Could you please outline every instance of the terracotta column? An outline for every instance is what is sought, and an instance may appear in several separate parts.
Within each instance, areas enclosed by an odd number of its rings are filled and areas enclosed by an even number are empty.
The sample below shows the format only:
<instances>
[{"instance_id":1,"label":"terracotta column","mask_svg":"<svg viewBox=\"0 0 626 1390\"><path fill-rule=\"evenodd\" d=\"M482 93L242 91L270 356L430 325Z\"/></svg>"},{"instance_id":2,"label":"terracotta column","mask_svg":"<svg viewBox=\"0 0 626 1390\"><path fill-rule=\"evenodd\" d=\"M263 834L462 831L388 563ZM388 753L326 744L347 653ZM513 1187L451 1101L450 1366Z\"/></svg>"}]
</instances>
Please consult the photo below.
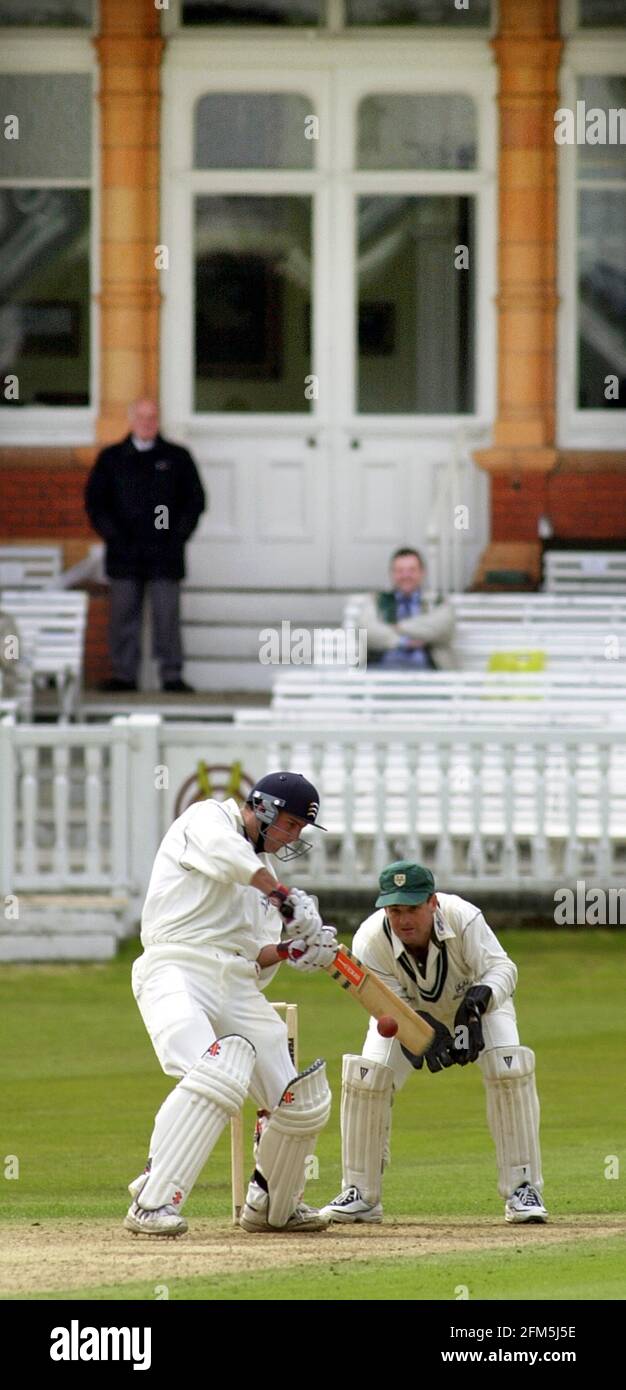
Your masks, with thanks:
<instances>
[{"instance_id":1,"label":"terracotta column","mask_svg":"<svg viewBox=\"0 0 626 1390\"><path fill-rule=\"evenodd\" d=\"M101 176L100 411L97 427L97 441L111 441L127 430L127 407L131 399L142 393L158 394L158 317L160 297L154 250L159 241L158 218L159 140L159 77L163 42L160 36L160 11L151 0L100 0L100 36L95 40L100 66L101 142Z\"/></svg>"},{"instance_id":2,"label":"terracotta column","mask_svg":"<svg viewBox=\"0 0 626 1390\"><path fill-rule=\"evenodd\" d=\"M476 454L477 461L490 471L534 469L547 472L556 465L555 432L556 256L557 220L556 173L558 147L554 140L554 113L559 105L557 82L562 43L559 36L557 0L499 0L499 32L493 43L500 74L499 104L500 126L499 184L498 391L498 407L493 446Z\"/></svg>"}]
</instances>

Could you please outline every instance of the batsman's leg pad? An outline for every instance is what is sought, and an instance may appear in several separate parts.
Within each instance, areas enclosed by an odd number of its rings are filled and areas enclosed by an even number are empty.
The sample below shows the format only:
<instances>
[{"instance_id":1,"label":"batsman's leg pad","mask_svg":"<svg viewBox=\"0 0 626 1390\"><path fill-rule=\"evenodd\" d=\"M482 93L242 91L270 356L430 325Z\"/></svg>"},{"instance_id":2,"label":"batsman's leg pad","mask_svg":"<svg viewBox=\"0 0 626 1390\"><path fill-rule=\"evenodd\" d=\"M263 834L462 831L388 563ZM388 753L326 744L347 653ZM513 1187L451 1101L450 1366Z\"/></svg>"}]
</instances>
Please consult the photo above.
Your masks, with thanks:
<instances>
[{"instance_id":1,"label":"batsman's leg pad","mask_svg":"<svg viewBox=\"0 0 626 1390\"><path fill-rule=\"evenodd\" d=\"M238 1035L229 1035L216 1040L171 1092L157 1114L151 1145L150 1173L139 1195L139 1205L150 1210L169 1204L181 1208L229 1118L237 1114L246 1098L256 1058L255 1049L247 1039Z\"/></svg>"},{"instance_id":2,"label":"batsman's leg pad","mask_svg":"<svg viewBox=\"0 0 626 1390\"><path fill-rule=\"evenodd\" d=\"M535 1056L532 1050L520 1045L494 1047L483 1051L479 1060L485 1085L488 1124L495 1144L499 1180L498 1191L506 1199L524 1182L529 1182L541 1192L543 1185L539 1139L540 1109L535 1080Z\"/></svg>"},{"instance_id":3,"label":"batsman's leg pad","mask_svg":"<svg viewBox=\"0 0 626 1390\"><path fill-rule=\"evenodd\" d=\"M365 1202L373 1206L381 1200L382 1171L389 1139L393 1078L393 1072L390 1067L362 1056L344 1055L342 1075L341 1126L344 1189L353 1186L359 1189Z\"/></svg>"},{"instance_id":4,"label":"batsman's leg pad","mask_svg":"<svg viewBox=\"0 0 626 1390\"><path fill-rule=\"evenodd\" d=\"M280 1228L286 1224L304 1187L306 1159L314 1150L317 1138L330 1116L331 1094L326 1077L325 1062L320 1059L290 1082L261 1135L258 1145L254 1180L268 1192L267 1222L271 1227Z\"/></svg>"}]
</instances>

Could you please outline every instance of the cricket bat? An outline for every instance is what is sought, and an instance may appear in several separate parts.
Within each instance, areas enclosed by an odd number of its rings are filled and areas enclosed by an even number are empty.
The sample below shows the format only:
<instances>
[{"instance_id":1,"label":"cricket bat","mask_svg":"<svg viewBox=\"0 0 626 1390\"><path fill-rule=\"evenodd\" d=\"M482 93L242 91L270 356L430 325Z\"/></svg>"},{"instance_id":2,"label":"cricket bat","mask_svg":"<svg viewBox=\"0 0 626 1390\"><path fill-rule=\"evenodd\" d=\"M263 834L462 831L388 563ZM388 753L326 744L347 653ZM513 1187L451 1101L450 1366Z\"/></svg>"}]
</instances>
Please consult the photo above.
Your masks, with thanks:
<instances>
[{"instance_id":1,"label":"cricket bat","mask_svg":"<svg viewBox=\"0 0 626 1390\"><path fill-rule=\"evenodd\" d=\"M347 947L340 945L331 964L323 968L342 988L350 993L370 1015L378 1019L384 1016L392 1016L398 1024L397 1040L413 1054L421 1055L427 1050L434 1038L434 1031L408 1004L397 996L377 975L362 964ZM288 943L282 943L276 948L281 958L286 958L288 953Z\"/></svg>"}]
</instances>

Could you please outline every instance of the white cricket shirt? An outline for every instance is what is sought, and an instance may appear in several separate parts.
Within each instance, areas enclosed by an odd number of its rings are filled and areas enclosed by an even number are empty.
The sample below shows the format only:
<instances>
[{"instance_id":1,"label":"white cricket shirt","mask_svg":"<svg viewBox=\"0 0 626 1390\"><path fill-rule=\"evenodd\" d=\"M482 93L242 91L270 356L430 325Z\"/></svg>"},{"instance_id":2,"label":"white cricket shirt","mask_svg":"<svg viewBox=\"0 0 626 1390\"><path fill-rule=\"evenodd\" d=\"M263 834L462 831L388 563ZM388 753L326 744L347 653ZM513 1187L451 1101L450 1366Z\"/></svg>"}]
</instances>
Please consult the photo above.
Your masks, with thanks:
<instances>
[{"instance_id":1,"label":"white cricket shirt","mask_svg":"<svg viewBox=\"0 0 626 1390\"><path fill-rule=\"evenodd\" d=\"M477 984L488 985L493 990L488 1012L498 1009L513 993L517 980L517 969L476 906L456 895L437 892L439 907L436 912L424 972L399 938L392 932L383 907L377 910L361 924L353 939L353 950L357 957L415 1010L424 1010L450 1027L461 1000L470 986Z\"/></svg>"},{"instance_id":2,"label":"white cricket shirt","mask_svg":"<svg viewBox=\"0 0 626 1390\"><path fill-rule=\"evenodd\" d=\"M210 799L191 805L169 828L156 855L141 918L141 938L144 948L155 944L174 943L198 946L211 944L255 961L262 946L280 941L282 921L279 913L257 889L249 886L253 876L262 867L277 877L268 855L256 853L252 844L246 839L240 810L234 798L221 802Z\"/></svg>"}]
</instances>

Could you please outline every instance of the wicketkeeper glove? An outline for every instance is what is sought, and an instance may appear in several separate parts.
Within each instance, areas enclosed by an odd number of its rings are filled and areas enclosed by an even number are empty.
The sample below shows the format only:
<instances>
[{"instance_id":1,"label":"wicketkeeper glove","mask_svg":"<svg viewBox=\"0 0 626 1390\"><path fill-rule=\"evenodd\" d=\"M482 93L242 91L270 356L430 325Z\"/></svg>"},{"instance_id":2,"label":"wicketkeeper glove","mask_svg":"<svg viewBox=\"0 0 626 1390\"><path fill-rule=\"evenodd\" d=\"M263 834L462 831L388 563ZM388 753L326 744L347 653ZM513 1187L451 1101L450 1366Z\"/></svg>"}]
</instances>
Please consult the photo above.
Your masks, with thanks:
<instances>
[{"instance_id":1,"label":"wicketkeeper glove","mask_svg":"<svg viewBox=\"0 0 626 1390\"><path fill-rule=\"evenodd\" d=\"M468 989L456 1013L454 1023L455 1036L454 1041L457 1063L462 1066L477 1060L480 1052L484 1049L484 1040L482 1028L482 1017L488 1006L493 993L489 986L475 985Z\"/></svg>"},{"instance_id":2,"label":"wicketkeeper glove","mask_svg":"<svg viewBox=\"0 0 626 1390\"><path fill-rule=\"evenodd\" d=\"M322 926L318 935L309 943L301 939L293 940L288 945L287 963L296 969L306 972L321 969L331 964L334 959L338 947L336 927L328 926Z\"/></svg>"},{"instance_id":3,"label":"wicketkeeper glove","mask_svg":"<svg viewBox=\"0 0 626 1390\"><path fill-rule=\"evenodd\" d=\"M419 1014L434 1030L435 1036L430 1048L422 1055L417 1056L401 1045L402 1052L416 1069L421 1069L425 1059L429 1070L434 1073L454 1065L457 1060L454 1044L454 1039L446 1026L426 1012L419 1010Z\"/></svg>"}]
</instances>

